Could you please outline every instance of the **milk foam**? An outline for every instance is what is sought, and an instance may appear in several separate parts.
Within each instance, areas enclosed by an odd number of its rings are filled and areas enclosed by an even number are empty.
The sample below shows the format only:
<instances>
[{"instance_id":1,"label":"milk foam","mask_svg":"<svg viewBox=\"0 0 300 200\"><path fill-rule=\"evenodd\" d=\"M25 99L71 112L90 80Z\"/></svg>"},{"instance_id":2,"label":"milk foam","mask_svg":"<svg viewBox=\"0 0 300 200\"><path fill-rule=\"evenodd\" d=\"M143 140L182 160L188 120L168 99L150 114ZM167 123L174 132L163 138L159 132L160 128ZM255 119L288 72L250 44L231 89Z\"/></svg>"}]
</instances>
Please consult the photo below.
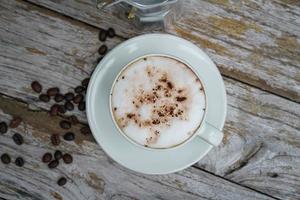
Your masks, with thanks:
<instances>
[{"instance_id":1,"label":"milk foam","mask_svg":"<svg viewBox=\"0 0 300 200\"><path fill-rule=\"evenodd\" d=\"M150 56L142 58L128 66L119 76L112 91L111 102L112 109L115 120L124 134L137 143L152 148L169 148L180 144L190 138L201 124L205 110L205 96L201 82L192 70L187 66L181 62L172 58L161 56Z\"/></svg>"}]
</instances>

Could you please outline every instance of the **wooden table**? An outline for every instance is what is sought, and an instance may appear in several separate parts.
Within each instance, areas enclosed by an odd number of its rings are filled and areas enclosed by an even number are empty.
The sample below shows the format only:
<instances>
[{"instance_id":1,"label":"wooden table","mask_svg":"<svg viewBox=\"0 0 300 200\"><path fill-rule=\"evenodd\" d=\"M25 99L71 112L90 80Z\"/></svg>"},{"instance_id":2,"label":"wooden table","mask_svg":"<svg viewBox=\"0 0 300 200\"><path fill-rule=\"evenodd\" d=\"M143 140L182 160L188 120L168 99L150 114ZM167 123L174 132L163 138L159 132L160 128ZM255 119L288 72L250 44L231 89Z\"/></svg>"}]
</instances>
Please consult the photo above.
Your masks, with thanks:
<instances>
[{"instance_id":1,"label":"wooden table","mask_svg":"<svg viewBox=\"0 0 300 200\"><path fill-rule=\"evenodd\" d=\"M0 135L0 154L7 153L14 159L21 155L25 160L25 165L21 168L12 163L8 165L0 164L0 199L64 199L79 200L90 199L226 199L300 199L300 30L300 0L264 0L260 1L248 0L237 1L231 0L185 0L183 17L176 20L175 24L167 24L166 31L190 40L205 50L217 65L224 78L228 97L228 113L224 129L225 137L222 144L193 166L180 172L166 175L154 176L139 174L126 169L110 159L95 142L91 135L84 136L79 133L79 129L87 122L85 113L77 110L53 117L47 113L52 103L42 103L29 86L34 79L40 81L45 89L58 85L63 93L70 91L92 72L99 57L97 50L102 43L98 40L99 30L114 27L118 36L105 42L110 49L126 39L142 33L154 32L158 30L139 30L130 23L113 15L114 10L99 12L95 7L95 0L12 0L8 1L0 0L0 121L9 122L13 116L21 116L24 120L18 128L9 130L6 134ZM54 133L63 134L64 132L58 125L61 120L73 114L80 119L79 125L73 125L72 129L76 134L76 142L62 142L58 148L51 145L49 137ZM70 153L75 157L71 165L61 164L55 170L50 170L41 160L43 153L57 149ZM11 138L14 133L22 133L25 141L23 145L17 146ZM56 184L57 179L62 176L67 177L68 182L63 188Z\"/></svg>"}]
</instances>

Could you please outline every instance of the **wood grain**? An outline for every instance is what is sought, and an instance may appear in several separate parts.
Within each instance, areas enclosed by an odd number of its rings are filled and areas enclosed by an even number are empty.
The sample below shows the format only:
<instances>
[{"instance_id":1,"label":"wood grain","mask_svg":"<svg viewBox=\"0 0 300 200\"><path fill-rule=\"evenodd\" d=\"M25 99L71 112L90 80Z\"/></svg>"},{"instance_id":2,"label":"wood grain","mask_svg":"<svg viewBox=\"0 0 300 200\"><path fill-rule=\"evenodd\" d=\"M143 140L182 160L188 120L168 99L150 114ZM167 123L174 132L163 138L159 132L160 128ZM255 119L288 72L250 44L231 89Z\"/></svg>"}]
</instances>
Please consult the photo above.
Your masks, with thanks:
<instances>
[{"instance_id":1,"label":"wood grain","mask_svg":"<svg viewBox=\"0 0 300 200\"><path fill-rule=\"evenodd\" d=\"M300 15L299 2L295 1L263 1L245 0L236 2L231 0L222 1L216 0L202 1L204 0L184 0L182 3L182 17L176 19L174 23L170 23L166 25L166 31L172 34L175 34L192 41L205 50L218 66L222 74L290 99L300 103L300 75L299 71L300 61ZM105 28L113 26L117 31L118 34L124 37L130 37L144 33L161 31L161 28L150 26L151 27L138 28L123 17L114 9L102 11L97 10L93 0L82 1L70 0L59 1L53 0L49 1L41 0L28 0L87 23L97 27Z\"/></svg>"},{"instance_id":2,"label":"wood grain","mask_svg":"<svg viewBox=\"0 0 300 200\"><path fill-rule=\"evenodd\" d=\"M224 129L225 135L225 139L223 144L209 153L205 158L198 163L198 166L219 175L239 183L283 199L300 199L300 181L300 156L300 128L299 124L300 114L300 105L279 97L257 89L248 86L229 79L225 79L228 101L228 111L227 118ZM282 185L286 186L282 191Z\"/></svg>"},{"instance_id":3,"label":"wood grain","mask_svg":"<svg viewBox=\"0 0 300 200\"><path fill-rule=\"evenodd\" d=\"M267 194L286 199L299 199L299 177L300 167L299 150L300 146L299 129L300 106L296 103L236 81L226 78L225 82L228 95L228 114L225 129L225 138L223 144L208 154L203 160L198 163L198 167L227 178L240 184L250 187ZM30 88L31 81L39 80L45 88L59 85L63 92L70 91L92 72L98 57L97 48L101 45L97 38L98 29L76 21L39 7L20 1L12 1L0 5L1 16L0 21L0 72L1 76L0 83L0 90L3 95L10 96L28 104L31 109L38 113L42 110L48 110L50 105L39 102L37 96ZM82 122L86 122L85 114L76 110L66 115L76 114ZM121 42L121 38L115 38L106 42L110 48ZM42 132L54 132L53 128ZM35 137L42 137L37 131ZM285 184L285 190L280 189Z\"/></svg>"},{"instance_id":4,"label":"wood grain","mask_svg":"<svg viewBox=\"0 0 300 200\"><path fill-rule=\"evenodd\" d=\"M0 5L1 17L0 27L1 37L1 61L2 75L0 87L0 91L5 94L13 92L15 97L36 106L42 107L48 110L55 101L51 100L51 104L47 104L37 101L38 95L32 92L30 85L34 78L44 86L44 94L49 87L60 86L60 91L63 95L68 92L73 92L75 87L80 84L84 78L89 77L101 56L97 53L100 46L98 38L98 30L75 20L70 20L45 9L41 9L35 6L17 1ZM105 42L109 49L122 41L117 38ZM85 114L80 114L80 119L85 119ZM8 8L12 13L8 14ZM74 112L78 111L76 108Z\"/></svg>"},{"instance_id":5,"label":"wood grain","mask_svg":"<svg viewBox=\"0 0 300 200\"><path fill-rule=\"evenodd\" d=\"M217 199L224 200L239 199L241 196L244 199L273 199L271 198L197 169L191 168L174 174L157 176L143 175L127 170L108 158L96 143L90 141L90 138L81 136L77 131L81 125L74 126L73 128L77 138L75 142L64 142L57 148L63 152L72 153L74 162L68 165L61 162L57 168L52 170L48 169L47 165L41 162L42 155L46 152L54 152L55 148L49 144L50 138L49 137L53 132L61 134L63 130L59 128L58 122L63 118L57 117L51 117L44 112L38 112L30 110L27 105L7 98L0 97L0 117L1 121L9 122L13 116L18 115L22 116L23 122L18 128L9 130L6 134L0 136L0 152L9 154L13 160L18 156L22 156L25 160L25 164L23 168L18 167L13 163L6 165L0 163L0 197L11 200L20 199L33 199L40 200L47 199L82 200L87 199L91 200L102 199L150 199ZM15 133L23 134L25 142L22 146L18 146L12 141L11 136ZM66 185L62 187L57 185L56 181L62 176L67 177L68 181Z\"/></svg>"}]
</instances>

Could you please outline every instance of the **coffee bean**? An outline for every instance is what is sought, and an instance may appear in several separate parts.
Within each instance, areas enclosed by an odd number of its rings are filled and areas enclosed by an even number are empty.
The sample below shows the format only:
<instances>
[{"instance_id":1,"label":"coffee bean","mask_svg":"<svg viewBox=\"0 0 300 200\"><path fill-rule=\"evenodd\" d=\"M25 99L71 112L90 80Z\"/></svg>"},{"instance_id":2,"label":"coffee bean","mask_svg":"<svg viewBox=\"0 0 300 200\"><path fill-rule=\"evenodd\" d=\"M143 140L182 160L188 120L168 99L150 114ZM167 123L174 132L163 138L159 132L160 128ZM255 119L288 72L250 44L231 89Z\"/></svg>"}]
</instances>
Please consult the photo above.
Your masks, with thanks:
<instances>
[{"instance_id":1,"label":"coffee bean","mask_svg":"<svg viewBox=\"0 0 300 200\"><path fill-rule=\"evenodd\" d=\"M98 49L98 53L101 55L107 54L106 53L108 49L106 45L103 45L99 47L101 48Z\"/></svg>"},{"instance_id":2,"label":"coffee bean","mask_svg":"<svg viewBox=\"0 0 300 200\"><path fill-rule=\"evenodd\" d=\"M63 129L70 129L71 127L71 123L65 120L62 120L60 123L60 127Z\"/></svg>"},{"instance_id":3,"label":"coffee bean","mask_svg":"<svg viewBox=\"0 0 300 200\"><path fill-rule=\"evenodd\" d=\"M57 181L57 183L60 187L61 186L65 185L67 183L67 179L63 177L61 178Z\"/></svg>"},{"instance_id":4,"label":"coffee bean","mask_svg":"<svg viewBox=\"0 0 300 200\"><path fill-rule=\"evenodd\" d=\"M16 143L14 144L20 145L24 143L24 139L23 139L22 135L18 134L20 133L15 133L12 138L14 139L12 140Z\"/></svg>"},{"instance_id":5,"label":"coffee bean","mask_svg":"<svg viewBox=\"0 0 300 200\"><path fill-rule=\"evenodd\" d=\"M52 105L52 106L50 110L50 115L52 116L56 116L57 115L59 111L60 105L56 104Z\"/></svg>"},{"instance_id":6,"label":"coffee bean","mask_svg":"<svg viewBox=\"0 0 300 200\"><path fill-rule=\"evenodd\" d=\"M57 167L59 163L59 161L57 160L52 160L48 165L49 168L52 169Z\"/></svg>"},{"instance_id":7,"label":"coffee bean","mask_svg":"<svg viewBox=\"0 0 300 200\"><path fill-rule=\"evenodd\" d=\"M11 161L11 159L9 155L5 153L1 155L1 160L3 164L9 164Z\"/></svg>"},{"instance_id":8,"label":"coffee bean","mask_svg":"<svg viewBox=\"0 0 300 200\"><path fill-rule=\"evenodd\" d=\"M34 92L39 93L42 91L42 87L40 83L36 81L33 81L31 84L31 88L32 88Z\"/></svg>"},{"instance_id":9,"label":"coffee bean","mask_svg":"<svg viewBox=\"0 0 300 200\"><path fill-rule=\"evenodd\" d=\"M45 94L41 94L39 97L40 100L44 102L49 102L50 101L50 97L49 96Z\"/></svg>"},{"instance_id":10,"label":"coffee bean","mask_svg":"<svg viewBox=\"0 0 300 200\"><path fill-rule=\"evenodd\" d=\"M67 108L65 109L70 111L74 110L74 105L69 101L67 101L64 105L64 107Z\"/></svg>"},{"instance_id":11,"label":"coffee bean","mask_svg":"<svg viewBox=\"0 0 300 200\"><path fill-rule=\"evenodd\" d=\"M22 122L22 118L18 116L15 116L11 121L9 125L10 128L17 128L20 124Z\"/></svg>"},{"instance_id":12,"label":"coffee bean","mask_svg":"<svg viewBox=\"0 0 300 200\"><path fill-rule=\"evenodd\" d=\"M69 92L65 94L65 99L66 101L70 101L73 100L74 96L74 94L70 92Z\"/></svg>"},{"instance_id":13,"label":"coffee bean","mask_svg":"<svg viewBox=\"0 0 300 200\"><path fill-rule=\"evenodd\" d=\"M60 143L60 138L58 134L53 134L51 137L51 143L55 146L59 145Z\"/></svg>"},{"instance_id":14,"label":"coffee bean","mask_svg":"<svg viewBox=\"0 0 300 200\"><path fill-rule=\"evenodd\" d=\"M63 161L67 164L68 164L72 163L73 159L71 155L67 153L63 155Z\"/></svg>"},{"instance_id":15,"label":"coffee bean","mask_svg":"<svg viewBox=\"0 0 300 200\"><path fill-rule=\"evenodd\" d=\"M50 87L47 91L47 95L50 96L54 96L58 94L59 92L59 88L55 87L51 88Z\"/></svg>"},{"instance_id":16,"label":"coffee bean","mask_svg":"<svg viewBox=\"0 0 300 200\"><path fill-rule=\"evenodd\" d=\"M54 157L56 160L60 160L62 157L62 152L58 150L56 150L54 154Z\"/></svg>"},{"instance_id":17,"label":"coffee bean","mask_svg":"<svg viewBox=\"0 0 300 200\"><path fill-rule=\"evenodd\" d=\"M69 132L65 133L64 137L63 135L64 140L69 141L73 141L75 138L75 134L72 132Z\"/></svg>"},{"instance_id":18,"label":"coffee bean","mask_svg":"<svg viewBox=\"0 0 300 200\"><path fill-rule=\"evenodd\" d=\"M64 100L64 96L62 94L58 93L59 94L56 94L54 99L56 102L60 102Z\"/></svg>"},{"instance_id":19,"label":"coffee bean","mask_svg":"<svg viewBox=\"0 0 300 200\"><path fill-rule=\"evenodd\" d=\"M71 116L67 118L71 121L71 122L74 126L75 125L79 123L79 122L78 118L74 115Z\"/></svg>"},{"instance_id":20,"label":"coffee bean","mask_svg":"<svg viewBox=\"0 0 300 200\"><path fill-rule=\"evenodd\" d=\"M59 107L59 111L58 109L59 113L60 113L64 114L66 111L66 107L65 109L64 105L60 105Z\"/></svg>"},{"instance_id":21,"label":"coffee bean","mask_svg":"<svg viewBox=\"0 0 300 200\"><path fill-rule=\"evenodd\" d=\"M106 40L107 36L107 31L103 30L100 30L99 35L99 40L103 42Z\"/></svg>"},{"instance_id":22,"label":"coffee bean","mask_svg":"<svg viewBox=\"0 0 300 200\"><path fill-rule=\"evenodd\" d=\"M81 102L83 100L84 96L81 94L79 94L75 96L73 100L74 103L77 104Z\"/></svg>"},{"instance_id":23,"label":"coffee bean","mask_svg":"<svg viewBox=\"0 0 300 200\"><path fill-rule=\"evenodd\" d=\"M85 101L81 101L78 105L78 109L81 111L84 111L85 109Z\"/></svg>"},{"instance_id":24,"label":"coffee bean","mask_svg":"<svg viewBox=\"0 0 300 200\"><path fill-rule=\"evenodd\" d=\"M115 35L115 30L113 28L109 28L107 31L108 36L111 38L115 36L116 34Z\"/></svg>"},{"instance_id":25,"label":"coffee bean","mask_svg":"<svg viewBox=\"0 0 300 200\"><path fill-rule=\"evenodd\" d=\"M88 85L90 80L91 79L88 78L84 79L81 83L83 87L87 88Z\"/></svg>"},{"instance_id":26,"label":"coffee bean","mask_svg":"<svg viewBox=\"0 0 300 200\"><path fill-rule=\"evenodd\" d=\"M81 128L80 131L83 135L86 135L91 134L91 131L89 127L87 126L85 126Z\"/></svg>"},{"instance_id":27,"label":"coffee bean","mask_svg":"<svg viewBox=\"0 0 300 200\"><path fill-rule=\"evenodd\" d=\"M7 132L8 128L7 124L4 122L0 122L0 132L1 134L5 134Z\"/></svg>"},{"instance_id":28,"label":"coffee bean","mask_svg":"<svg viewBox=\"0 0 300 200\"><path fill-rule=\"evenodd\" d=\"M82 86L78 86L73 90L77 93L81 93L86 89Z\"/></svg>"},{"instance_id":29,"label":"coffee bean","mask_svg":"<svg viewBox=\"0 0 300 200\"><path fill-rule=\"evenodd\" d=\"M42 158L42 162L47 163L49 163L52 159L52 154L50 153L45 153Z\"/></svg>"},{"instance_id":30,"label":"coffee bean","mask_svg":"<svg viewBox=\"0 0 300 200\"><path fill-rule=\"evenodd\" d=\"M273 178L277 178L279 176L278 173L272 172L267 172L266 175Z\"/></svg>"},{"instance_id":31,"label":"coffee bean","mask_svg":"<svg viewBox=\"0 0 300 200\"><path fill-rule=\"evenodd\" d=\"M24 164L25 163L23 158L19 157L17 157L15 161L15 164L20 167L22 167Z\"/></svg>"}]
</instances>

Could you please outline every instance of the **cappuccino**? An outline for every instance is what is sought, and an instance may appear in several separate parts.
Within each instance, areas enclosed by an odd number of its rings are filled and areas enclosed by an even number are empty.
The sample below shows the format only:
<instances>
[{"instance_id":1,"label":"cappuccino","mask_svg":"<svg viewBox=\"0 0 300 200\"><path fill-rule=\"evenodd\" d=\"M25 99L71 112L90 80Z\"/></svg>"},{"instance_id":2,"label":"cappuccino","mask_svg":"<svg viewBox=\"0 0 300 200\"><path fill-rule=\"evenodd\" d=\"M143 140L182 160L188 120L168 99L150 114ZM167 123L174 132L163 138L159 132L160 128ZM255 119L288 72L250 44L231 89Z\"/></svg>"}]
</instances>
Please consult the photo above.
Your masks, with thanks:
<instances>
[{"instance_id":1,"label":"cappuccino","mask_svg":"<svg viewBox=\"0 0 300 200\"><path fill-rule=\"evenodd\" d=\"M112 89L111 98L111 109L114 120L122 133L136 143L151 148L164 149L176 146L186 141L192 137L201 124L204 117L206 106L206 100L203 86L197 75L184 63L176 59L166 56L156 56L146 56L128 65L118 76Z\"/></svg>"}]
</instances>

